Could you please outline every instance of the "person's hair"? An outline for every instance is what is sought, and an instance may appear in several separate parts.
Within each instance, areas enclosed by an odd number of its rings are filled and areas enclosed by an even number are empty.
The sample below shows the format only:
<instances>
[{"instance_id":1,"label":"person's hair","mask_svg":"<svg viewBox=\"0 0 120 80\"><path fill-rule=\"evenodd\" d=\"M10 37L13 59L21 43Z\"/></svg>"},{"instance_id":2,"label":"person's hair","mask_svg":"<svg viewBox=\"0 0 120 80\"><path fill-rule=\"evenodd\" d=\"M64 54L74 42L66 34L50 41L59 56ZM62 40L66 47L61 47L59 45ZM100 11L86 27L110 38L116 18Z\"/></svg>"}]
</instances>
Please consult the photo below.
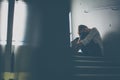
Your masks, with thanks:
<instances>
[{"instance_id":1,"label":"person's hair","mask_svg":"<svg viewBox=\"0 0 120 80\"><path fill-rule=\"evenodd\" d=\"M79 25L78 28L79 31L86 29L84 28L89 28L85 25Z\"/></svg>"}]
</instances>

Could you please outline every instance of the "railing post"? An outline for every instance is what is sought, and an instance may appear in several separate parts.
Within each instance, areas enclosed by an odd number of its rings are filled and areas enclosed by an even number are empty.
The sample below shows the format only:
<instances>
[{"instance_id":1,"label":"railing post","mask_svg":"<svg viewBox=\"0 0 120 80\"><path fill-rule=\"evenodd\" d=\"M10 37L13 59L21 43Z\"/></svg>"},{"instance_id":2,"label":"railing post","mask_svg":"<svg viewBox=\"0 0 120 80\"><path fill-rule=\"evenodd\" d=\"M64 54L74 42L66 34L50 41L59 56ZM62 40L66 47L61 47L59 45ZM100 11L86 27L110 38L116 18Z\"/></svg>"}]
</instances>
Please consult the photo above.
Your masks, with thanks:
<instances>
[{"instance_id":1,"label":"railing post","mask_svg":"<svg viewBox=\"0 0 120 80\"><path fill-rule=\"evenodd\" d=\"M8 11L8 17L7 30L7 41L6 48L4 56L4 67L3 76L3 80L5 80L10 79L10 78L9 74L10 76L12 69L11 67L12 63L12 52L11 54L12 46L12 38L13 26L14 12L14 10L15 0L7 0L9 1L8 4L9 2Z\"/></svg>"}]
</instances>

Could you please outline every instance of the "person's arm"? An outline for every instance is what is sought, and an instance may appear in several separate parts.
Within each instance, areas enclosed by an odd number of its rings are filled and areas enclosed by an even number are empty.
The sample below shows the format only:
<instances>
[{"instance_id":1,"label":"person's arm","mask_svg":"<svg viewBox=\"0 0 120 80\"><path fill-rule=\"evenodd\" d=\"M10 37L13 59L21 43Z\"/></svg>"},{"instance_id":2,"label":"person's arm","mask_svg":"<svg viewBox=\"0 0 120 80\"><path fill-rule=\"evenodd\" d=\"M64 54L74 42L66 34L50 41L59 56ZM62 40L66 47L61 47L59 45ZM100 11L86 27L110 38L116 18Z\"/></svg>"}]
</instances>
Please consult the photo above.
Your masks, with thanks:
<instances>
[{"instance_id":1,"label":"person's arm","mask_svg":"<svg viewBox=\"0 0 120 80\"><path fill-rule=\"evenodd\" d=\"M72 47L71 48L76 52L83 46L81 45L83 44L79 43L78 44L79 38L74 39L71 43L72 43Z\"/></svg>"},{"instance_id":2,"label":"person's arm","mask_svg":"<svg viewBox=\"0 0 120 80\"><path fill-rule=\"evenodd\" d=\"M80 39L78 37L71 42L73 48L74 47L77 45L77 41Z\"/></svg>"},{"instance_id":3,"label":"person's arm","mask_svg":"<svg viewBox=\"0 0 120 80\"><path fill-rule=\"evenodd\" d=\"M80 42L85 46L93 39L98 32L96 28L93 28L90 32L85 38L86 39L81 40Z\"/></svg>"}]
</instances>

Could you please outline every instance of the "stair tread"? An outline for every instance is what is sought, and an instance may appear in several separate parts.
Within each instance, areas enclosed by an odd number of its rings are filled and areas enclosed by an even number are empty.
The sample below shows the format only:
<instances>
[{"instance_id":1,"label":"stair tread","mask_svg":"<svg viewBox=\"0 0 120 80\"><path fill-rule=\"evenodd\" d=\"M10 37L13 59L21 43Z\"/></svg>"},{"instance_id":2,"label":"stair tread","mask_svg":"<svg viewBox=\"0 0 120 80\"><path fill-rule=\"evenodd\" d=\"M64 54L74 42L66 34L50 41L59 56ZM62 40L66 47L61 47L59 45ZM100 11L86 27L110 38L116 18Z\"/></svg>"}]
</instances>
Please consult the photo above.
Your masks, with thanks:
<instances>
[{"instance_id":1,"label":"stair tread","mask_svg":"<svg viewBox=\"0 0 120 80\"><path fill-rule=\"evenodd\" d=\"M72 57L83 58L103 58L104 60L104 57L92 56L80 56L76 55Z\"/></svg>"},{"instance_id":2,"label":"stair tread","mask_svg":"<svg viewBox=\"0 0 120 80\"><path fill-rule=\"evenodd\" d=\"M120 78L120 74L76 74L73 76L110 76L108 77L112 76L110 77L115 76L119 76Z\"/></svg>"},{"instance_id":3,"label":"stair tread","mask_svg":"<svg viewBox=\"0 0 120 80\"><path fill-rule=\"evenodd\" d=\"M75 66L75 68L99 68L112 69L120 69L120 66Z\"/></svg>"},{"instance_id":4,"label":"stair tread","mask_svg":"<svg viewBox=\"0 0 120 80\"><path fill-rule=\"evenodd\" d=\"M104 61L100 61L96 60L98 61L94 60L74 60L72 61L79 62L106 62Z\"/></svg>"}]
</instances>

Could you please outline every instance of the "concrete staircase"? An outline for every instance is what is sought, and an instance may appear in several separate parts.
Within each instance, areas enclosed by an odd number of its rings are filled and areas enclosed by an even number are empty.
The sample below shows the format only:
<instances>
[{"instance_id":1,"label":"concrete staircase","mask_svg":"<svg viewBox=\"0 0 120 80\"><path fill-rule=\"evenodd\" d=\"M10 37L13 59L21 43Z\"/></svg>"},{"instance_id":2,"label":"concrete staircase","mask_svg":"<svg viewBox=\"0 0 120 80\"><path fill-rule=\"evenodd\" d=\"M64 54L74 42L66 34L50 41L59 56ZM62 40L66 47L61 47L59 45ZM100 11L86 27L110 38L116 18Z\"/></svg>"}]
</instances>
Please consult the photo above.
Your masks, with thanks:
<instances>
[{"instance_id":1,"label":"concrete staircase","mask_svg":"<svg viewBox=\"0 0 120 80\"><path fill-rule=\"evenodd\" d=\"M73 80L120 80L120 65L119 63L114 61L114 62L107 60L103 57L99 57L87 56L74 55L73 58Z\"/></svg>"}]
</instances>

